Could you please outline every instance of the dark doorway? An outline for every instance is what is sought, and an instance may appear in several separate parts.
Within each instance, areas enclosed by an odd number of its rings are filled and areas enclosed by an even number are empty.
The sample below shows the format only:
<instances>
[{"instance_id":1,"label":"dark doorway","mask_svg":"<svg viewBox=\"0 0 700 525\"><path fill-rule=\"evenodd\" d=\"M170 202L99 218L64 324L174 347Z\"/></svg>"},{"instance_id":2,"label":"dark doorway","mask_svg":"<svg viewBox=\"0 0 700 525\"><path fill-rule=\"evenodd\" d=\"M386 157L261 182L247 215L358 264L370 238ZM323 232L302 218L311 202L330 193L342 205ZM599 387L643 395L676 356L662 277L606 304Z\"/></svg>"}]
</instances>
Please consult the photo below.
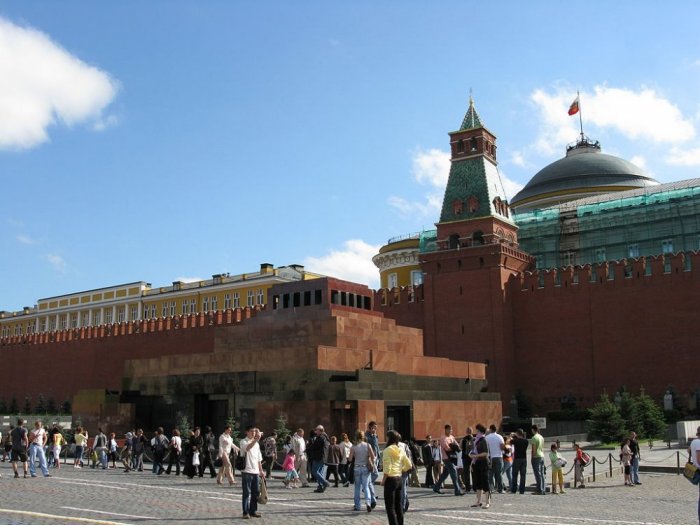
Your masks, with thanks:
<instances>
[{"instance_id":1,"label":"dark doorway","mask_svg":"<svg viewBox=\"0 0 700 525\"><path fill-rule=\"evenodd\" d=\"M354 440L354 436L358 428L357 411L356 402L339 401L333 403L331 411L331 428L328 430L340 440L340 434L344 432L347 433L351 440Z\"/></svg>"},{"instance_id":2,"label":"dark doorway","mask_svg":"<svg viewBox=\"0 0 700 525\"><path fill-rule=\"evenodd\" d=\"M411 435L411 407L406 405L407 406L387 406L386 411L386 421L385 426L386 430L394 430L400 433L403 439L408 439Z\"/></svg>"},{"instance_id":3,"label":"dark doorway","mask_svg":"<svg viewBox=\"0 0 700 525\"><path fill-rule=\"evenodd\" d=\"M194 415L194 425L202 427L209 425L217 435L223 431L228 415L228 400L211 400L207 394L200 394L195 396Z\"/></svg>"}]
</instances>

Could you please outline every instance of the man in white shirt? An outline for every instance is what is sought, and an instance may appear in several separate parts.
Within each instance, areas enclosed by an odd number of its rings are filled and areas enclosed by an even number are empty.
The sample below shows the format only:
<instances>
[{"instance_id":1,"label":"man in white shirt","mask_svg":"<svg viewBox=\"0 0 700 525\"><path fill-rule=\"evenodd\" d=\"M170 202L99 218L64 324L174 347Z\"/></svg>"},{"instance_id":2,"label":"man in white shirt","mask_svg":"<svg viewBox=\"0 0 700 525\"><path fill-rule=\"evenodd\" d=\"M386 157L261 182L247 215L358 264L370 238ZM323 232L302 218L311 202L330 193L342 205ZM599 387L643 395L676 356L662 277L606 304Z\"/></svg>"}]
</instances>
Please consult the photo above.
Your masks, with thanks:
<instances>
[{"instance_id":1,"label":"man in white shirt","mask_svg":"<svg viewBox=\"0 0 700 525\"><path fill-rule=\"evenodd\" d=\"M297 471L302 482L302 487L308 487L307 463L306 448L306 442L304 438L304 430L300 427L294 435L292 439L292 446L295 453L295 468Z\"/></svg>"},{"instance_id":2,"label":"man in white shirt","mask_svg":"<svg viewBox=\"0 0 700 525\"><path fill-rule=\"evenodd\" d=\"M48 437L41 421L36 421L34 429L30 435L29 464L29 468L31 477L36 477L36 459L39 459L41 471L45 477L50 477L47 464L44 448Z\"/></svg>"},{"instance_id":3,"label":"man in white shirt","mask_svg":"<svg viewBox=\"0 0 700 525\"><path fill-rule=\"evenodd\" d=\"M496 426L492 424L489 428L489 433L484 437L488 446L489 455L491 462L491 467L489 473L489 485L492 493L495 489L500 493L504 493L504 488L502 476L503 470L503 451L505 448L504 440L500 434L498 434Z\"/></svg>"},{"instance_id":4,"label":"man in white shirt","mask_svg":"<svg viewBox=\"0 0 700 525\"><path fill-rule=\"evenodd\" d=\"M245 468L242 472L242 501L243 519L248 519L252 517L260 518L261 514L257 512L257 508L259 491L259 485L260 479L265 477L262 462L263 459L259 443L262 437L262 434L257 427L249 426L246 430L246 437L240 441L240 451L245 454L246 462Z\"/></svg>"}]
</instances>

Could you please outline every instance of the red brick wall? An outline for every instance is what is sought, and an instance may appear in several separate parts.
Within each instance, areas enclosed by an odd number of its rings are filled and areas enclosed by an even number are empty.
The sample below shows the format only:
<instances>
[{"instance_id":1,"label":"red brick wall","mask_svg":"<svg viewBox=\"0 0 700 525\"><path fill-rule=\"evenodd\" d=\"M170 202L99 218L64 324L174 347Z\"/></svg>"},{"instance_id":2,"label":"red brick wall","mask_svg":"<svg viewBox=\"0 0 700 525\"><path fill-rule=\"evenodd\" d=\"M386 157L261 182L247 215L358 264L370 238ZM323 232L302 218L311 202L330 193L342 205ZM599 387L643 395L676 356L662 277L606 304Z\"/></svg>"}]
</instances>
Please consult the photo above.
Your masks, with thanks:
<instances>
[{"instance_id":1,"label":"red brick wall","mask_svg":"<svg viewBox=\"0 0 700 525\"><path fill-rule=\"evenodd\" d=\"M611 395L623 385L635 393L641 386L659 402L669 385L673 385L677 393L686 394L698 387L698 316L700 301L700 256L690 253L694 271L684 272L683 253L673 259L671 273L663 273L663 262L660 258L649 261L653 268L653 275L645 276L645 260L635 261L631 277L624 278L625 263L610 263L610 270L615 272L615 280L608 280L606 266L597 268L597 282L590 283L591 267L578 268L578 285L573 282L574 269L562 270L561 285L555 286L555 272L546 272L544 287L538 288L539 274L531 274L512 281L509 292L513 307L513 328L516 359L512 364L516 379L515 386L521 387L530 398L538 401L543 407L558 408L560 395L573 395L586 406L596 402L604 389Z\"/></svg>"}]
</instances>

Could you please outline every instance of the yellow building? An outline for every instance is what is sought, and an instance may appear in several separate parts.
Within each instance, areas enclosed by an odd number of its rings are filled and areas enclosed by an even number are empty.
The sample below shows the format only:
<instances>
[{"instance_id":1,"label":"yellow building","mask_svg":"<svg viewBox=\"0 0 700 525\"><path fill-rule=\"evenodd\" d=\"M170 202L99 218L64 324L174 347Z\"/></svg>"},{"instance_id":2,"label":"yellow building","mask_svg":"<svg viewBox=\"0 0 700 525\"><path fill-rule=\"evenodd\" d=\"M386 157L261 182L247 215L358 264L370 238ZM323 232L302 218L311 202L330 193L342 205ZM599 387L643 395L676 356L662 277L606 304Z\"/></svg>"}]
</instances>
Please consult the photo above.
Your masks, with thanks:
<instances>
[{"instance_id":1,"label":"yellow building","mask_svg":"<svg viewBox=\"0 0 700 525\"><path fill-rule=\"evenodd\" d=\"M28 307L16 312L0 311L0 337L20 336L29 334L71 329L163 317L244 307L263 306L267 301L267 290L274 284L318 278L320 275L307 272L300 264L274 268L273 264L262 263L259 271L237 275L223 274L212 275L212 279L187 283L179 281L173 282L171 286L154 288L148 283L141 281L42 299L32 308Z\"/></svg>"},{"instance_id":2,"label":"yellow building","mask_svg":"<svg viewBox=\"0 0 700 525\"><path fill-rule=\"evenodd\" d=\"M390 289L398 287L421 285L423 281L423 273L420 267L419 254L420 233L415 233L389 239L388 243L379 249L379 253L372 258L373 263L377 266L380 272L380 288L386 288Z\"/></svg>"}]
</instances>

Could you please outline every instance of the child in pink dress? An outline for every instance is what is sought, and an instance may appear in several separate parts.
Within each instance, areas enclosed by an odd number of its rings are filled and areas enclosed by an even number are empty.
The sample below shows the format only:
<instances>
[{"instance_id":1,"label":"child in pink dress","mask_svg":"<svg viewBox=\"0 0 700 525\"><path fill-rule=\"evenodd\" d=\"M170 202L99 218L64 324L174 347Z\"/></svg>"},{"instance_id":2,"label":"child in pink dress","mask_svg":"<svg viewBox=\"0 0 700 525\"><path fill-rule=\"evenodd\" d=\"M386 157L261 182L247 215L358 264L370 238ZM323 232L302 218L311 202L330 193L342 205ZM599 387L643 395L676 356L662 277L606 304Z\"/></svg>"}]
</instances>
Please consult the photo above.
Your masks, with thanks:
<instances>
[{"instance_id":1,"label":"child in pink dress","mask_svg":"<svg viewBox=\"0 0 700 525\"><path fill-rule=\"evenodd\" d=\"M283 465L283 469L286 473L285 479L283 482L287 489L298 488L299 484L299 477L297 472L294 467L295 463L295 453L293 449L290 449L287 454L284 460Z\"/></svg>"}]
</instances>

